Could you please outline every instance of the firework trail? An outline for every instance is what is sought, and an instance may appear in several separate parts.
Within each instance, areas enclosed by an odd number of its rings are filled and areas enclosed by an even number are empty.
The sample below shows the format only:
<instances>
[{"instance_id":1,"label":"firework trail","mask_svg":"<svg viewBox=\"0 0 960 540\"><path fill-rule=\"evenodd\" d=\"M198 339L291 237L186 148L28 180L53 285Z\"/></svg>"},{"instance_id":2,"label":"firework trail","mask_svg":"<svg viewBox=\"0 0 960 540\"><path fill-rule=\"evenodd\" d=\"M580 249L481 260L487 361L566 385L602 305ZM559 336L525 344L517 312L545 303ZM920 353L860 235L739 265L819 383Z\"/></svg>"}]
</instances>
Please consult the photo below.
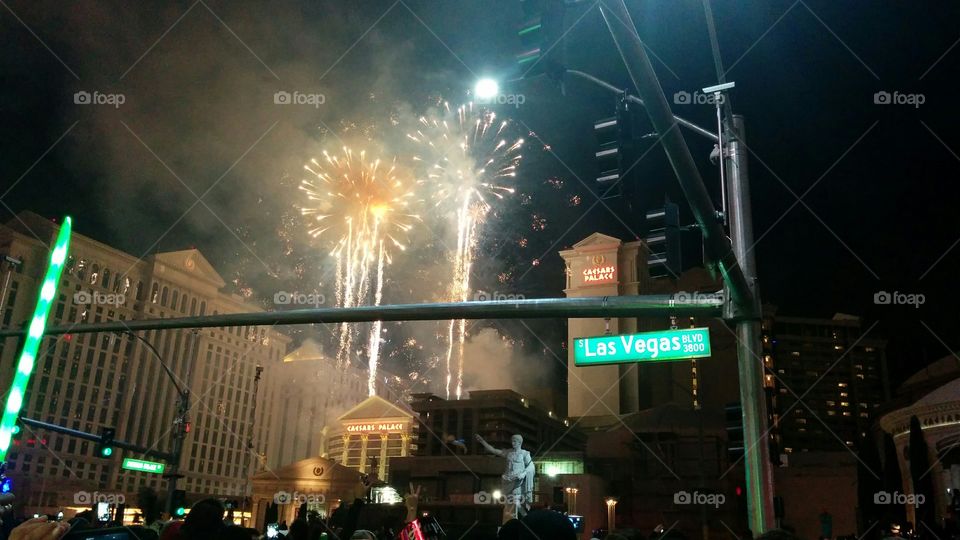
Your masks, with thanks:
<instances>
[{"instance_id":1,"label":"firework trail","mask_svg":"<svg viewBox=\"0 0 960 540\"><path fill-rule=\"evenodd\" d=\"M372 286L375 306L381 302L384 277L384 265L391 262L390 249L405 250L403 240L420 217L411 211L418 202L415 193L418 182L401 177L394 166L382 167L379 159L367 159L365 151L355 152L345 146L341 153L332 155L325 151L322 160L312 160L304 167L314 178L302 180L300 187L309 201L300 210L310 223L309 234L316 239L332 238L333 247L330 252L336 264L336 278L335 295L339 307L351 307L367 304ZM381 323L373 323L368 341L369 389L371 396L375 393L376 370L379 360ZM338 327L337 363L341 365L349 360L358 329L355 325L343 323ZM371 284L371 273L375 282Z\"/></svg>"},{"instance_id":2,"label":"firework trail","mask_svg":"<svg viewBox=\"0 0 960 540\"><path fill-rule=\"evenodd\" d=\"M465 301L469 298L471 269L476 252L478 236L493 204L514 193L512 183L522 157L519 152L525 140L513 135L512 124L507 120L499 120L493 111L477 107L472 103L465 104L452 111L446 102L443 109L420 118L418 129L406 136L419 145L418 154L414 159L426 168L427 182L435 189L431 197L436 208L451 209L457 216L457 246L452 263L452 280L447 299L451 301ZM452 384L457 400L462 394L463 355L466 332L466 320L454 320L449 323L447 339L448 345L445 361L447 370L445 392L449 400Z\"/></svg>"}]
</instances>

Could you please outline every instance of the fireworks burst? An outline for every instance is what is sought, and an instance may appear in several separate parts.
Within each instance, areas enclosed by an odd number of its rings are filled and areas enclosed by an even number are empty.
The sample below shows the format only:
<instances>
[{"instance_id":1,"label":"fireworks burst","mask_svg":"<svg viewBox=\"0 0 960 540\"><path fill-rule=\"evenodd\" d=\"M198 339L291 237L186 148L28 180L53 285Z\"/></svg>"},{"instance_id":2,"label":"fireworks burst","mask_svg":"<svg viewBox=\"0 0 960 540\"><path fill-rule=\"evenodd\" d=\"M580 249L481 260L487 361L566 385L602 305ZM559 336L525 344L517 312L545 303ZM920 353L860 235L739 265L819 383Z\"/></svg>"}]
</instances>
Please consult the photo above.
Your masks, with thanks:
<instances>
[{"instance_id":1,"label":"fireworks burst","mask_svg":"<svg viewBox=\"0 0 960 540\"><path fill-rule=\"evenodd\" d=\"M427 181L433 190L432 201L436 208L455 212L457 221L457 242L452 264L452 281L447 299L451 301L466 301L470 293L470 274L477 246L478 235L493 205L514 193L513 183L522 157L520 152L525 140L515 136L512 124L507 120L498 119L494 112L469 103L452 110L445 101L442 110L420 118L418 129L406 136L418 145L418 155L413 158L425 168ZM466 320L450 321L447 333L448 348L445 360L447 371L445 388L448 399L455 379L455 395L458 400L462 394L463 356L466 332ZM457 366L455 372L452 364L455 356Z\"/></svg>"},{"instance_id":2,"label":"fireworks burst","mask_svg":"<svg viewBox=\"0 0 960 540\"><path fill-rule=\"evenodd\" d=\"M336 302L339 307L360 306L372 301L374 306L381 302L385 264L391 263L390 250L404 250L406 235L421 218L412 211L417 203L415 181L408 181L399 174L395 165L384 166L379 159L368 159L365 151L355 152L344 146L342 153L334 155L324 152L322 160L313 160L304 167L313 178L302 180L300 187L309 201L300 208L309 225L309 234L316 239L331 239L331 254L336 262ZM367 346L369 370L368 390L374 396L380 345L381 323L373 323ZM348 360L358 327L342 322L338 329L337 361L341 364Z\"/></svg>"}]
</instances>

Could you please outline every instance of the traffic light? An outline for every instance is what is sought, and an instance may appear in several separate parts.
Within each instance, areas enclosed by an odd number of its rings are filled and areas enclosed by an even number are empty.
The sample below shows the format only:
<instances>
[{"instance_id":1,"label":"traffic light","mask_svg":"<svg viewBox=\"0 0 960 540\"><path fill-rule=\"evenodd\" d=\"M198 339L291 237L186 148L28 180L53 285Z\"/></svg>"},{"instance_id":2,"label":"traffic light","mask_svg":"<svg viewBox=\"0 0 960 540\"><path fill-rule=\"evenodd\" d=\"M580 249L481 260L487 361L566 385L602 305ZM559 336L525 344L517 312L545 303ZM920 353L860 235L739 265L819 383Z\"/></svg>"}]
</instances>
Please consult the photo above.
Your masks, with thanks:
<instances>
[{"instance_id":1,"label":"traffic light","mask_svg":"<svg viewBox=\"0 0 960 540\"><path fill-rule=\"evenodd\" d=\"M100 434L100 439L97 444L95 451L97 457L106 458L111 458L114 453L113 443L116 435L116 429L111 427L109 428L102 428Z\"/></svg>"},{"instance_id":2,"label":"traffic light","mask_svg":"<svg viewBox=\"0 0 960 540\"><path fill-rule=\"evenodd\" d=\"M596 179L604 196L632 195L635 191L635 174L633 170L639 157L638 148L638 139L642 138L633 104L625 100L620 100L615 116L599 120L594 123L594 131L598 144L598 148L595 154L598 166L599 174ZM628 199L628 203L636 202Z\"/></svg>"},{"instance_id":3,"label":"traffic light","mask_svg":"<svg viewBox=\"0 0 960 540\"><path fill-rule=\"evenodd\" d=\"M176 517L184 517L187 509L186 498L186 494L185 490L174 490L171 502L171 513Z\"/></svg>"},{"instance_id":4,"label":"traffic light","mask_svg":"<svg viewBox=\"0 0 960 540\"><path fill-rule=\"evenodd\" d=\"M727 435L727 455L730 462L735 463L744 457L744 451L743 416L742 407L740 402L728 403L725 407L725 424Z\"/></svg>"},{"instance_id":5,"label":"traffic light","mask_svg":"<svg viewBox=\"0 0 960 540\"><path fill-rule=\"evenodd\" d=\"M649 251L648 260L649 275L654 278L663 277L678 277L682 270L681 261L681 233L679 219L679 208L676 204L667 202L663 207L647 211L645 216L647 233L645 239Z\"/></svg>"},{"instance_id":6,"label":"traffic light","mask_svg":"<svg viewBox=\"0 0 960 540\"><path fill-rule=\"evenodd\" d=\"M545 74L559 81L563 73L563 46L561 42L564 35L563 21L564 17L564 0L520 0L524 18L517 32L523 50L515 56L523 77Z\"/></svg>"}]
</instances>

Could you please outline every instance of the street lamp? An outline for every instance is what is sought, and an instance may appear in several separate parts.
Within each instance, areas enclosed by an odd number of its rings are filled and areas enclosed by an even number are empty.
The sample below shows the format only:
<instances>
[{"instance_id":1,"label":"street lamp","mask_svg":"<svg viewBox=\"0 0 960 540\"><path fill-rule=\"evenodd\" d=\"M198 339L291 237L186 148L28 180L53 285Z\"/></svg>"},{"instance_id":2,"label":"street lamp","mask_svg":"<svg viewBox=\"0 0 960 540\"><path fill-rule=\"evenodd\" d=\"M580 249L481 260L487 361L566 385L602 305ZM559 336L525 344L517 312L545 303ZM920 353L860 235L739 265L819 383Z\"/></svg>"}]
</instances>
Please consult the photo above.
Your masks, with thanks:
<instances>
[{"instance_id":1,"label":"street lamp","mask_svg":"<svg viewBox=\"0 0 960 540\"><path fill-rule=\"evenodd\" d=\"M172 460L168 471L164 476L168 478L168 492L166 508L169 513L173 514L174 499L178 480L182 475L179 470L184 440L188 431L188 419L187 415L190 408L190 391L181 385L172 370L164 361L158 350L145 338L130 330L116 332L138 340L146 346L161 365L166 374L170 379L178 395L177 409L174 421Z\"/></svg>"},{"instance_id":2,"label":"street lamp","mask_svg":"<svg viewBox=\"0 0 960 540\"><path fill-rule=\"evenodd\" d=\"M607 507L608 529L611 532L615 530L615 508L618 501L615 497L609 497L605 500Z\"/></svg>"},{"instance_id":3,"label":"street lamp","mask_svg":"<svg viewBox=\"0 0 960 540\"><path fill-rule=\"evenodd\" d=\"M568 487L564 490L569 496L570 501L569 510L571 514L577 514L576 507L578 488L574 487Z\"/></svg>"},{"instance_id":4,"label":"street lamp","mask_svg":"<svg viewBox=\"0 0 960 540\"><path fill-rule=\"evenodd\" d=\"M496 80L489 78L483 78L478 80L475 86L474 91L476 98L480 100L489 100L495 97L499 94L499 85Z\"/></svg>"}]
</instances>

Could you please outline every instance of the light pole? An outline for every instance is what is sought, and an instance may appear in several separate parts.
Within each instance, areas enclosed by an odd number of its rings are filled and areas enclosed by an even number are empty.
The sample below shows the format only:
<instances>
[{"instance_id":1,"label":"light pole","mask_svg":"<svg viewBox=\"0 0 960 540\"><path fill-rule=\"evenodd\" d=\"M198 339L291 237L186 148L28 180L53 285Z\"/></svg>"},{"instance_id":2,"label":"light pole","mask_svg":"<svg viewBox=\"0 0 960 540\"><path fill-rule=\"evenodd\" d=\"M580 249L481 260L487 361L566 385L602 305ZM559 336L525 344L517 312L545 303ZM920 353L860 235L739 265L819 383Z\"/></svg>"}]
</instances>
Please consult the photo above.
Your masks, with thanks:
<instances>
[{"instance_id":1,"label":"light pole","mask_svg":"<svg viewBox=\"0 0 960 540\"><path fill-rule=\"evenodd\" d=\"M577 508L577 498L578 488L574 487L568 487L564 490L569 496L570 499L569 512L577 516L576 506Z\"/></svg>"},{"instance_id":2,"label":"light pole","mask_svg":"<svg viewBox=\"0 0 960 540\"><path fill-rule=\"evenodd\" d=\"M174 420L173 441L173 448L171 454L171 458L168 463L169 467L163 476L168 479L168 490L165 508L170 516L174 515L173 501L178 481L183 475L178 472L182 455L183 443L187 433L188 413L190 406L190 391L179 384L176 376L153 345L147 340L135 332L128 330L117 332L139 340L152 352L170 379L178 395L176 412Z\"/></svg>"},{"instance_id":3,"label":"light pole","mask_svg":"<svg viewBox=\"0 0 960 540\"><path fill-rule=\"evenodd\" d=\"M616 529L615 518L615 510L618 500L613 497L609 497L605 500L607 508L608 531L612 532Z\"/></svg>"}]
</instances>

